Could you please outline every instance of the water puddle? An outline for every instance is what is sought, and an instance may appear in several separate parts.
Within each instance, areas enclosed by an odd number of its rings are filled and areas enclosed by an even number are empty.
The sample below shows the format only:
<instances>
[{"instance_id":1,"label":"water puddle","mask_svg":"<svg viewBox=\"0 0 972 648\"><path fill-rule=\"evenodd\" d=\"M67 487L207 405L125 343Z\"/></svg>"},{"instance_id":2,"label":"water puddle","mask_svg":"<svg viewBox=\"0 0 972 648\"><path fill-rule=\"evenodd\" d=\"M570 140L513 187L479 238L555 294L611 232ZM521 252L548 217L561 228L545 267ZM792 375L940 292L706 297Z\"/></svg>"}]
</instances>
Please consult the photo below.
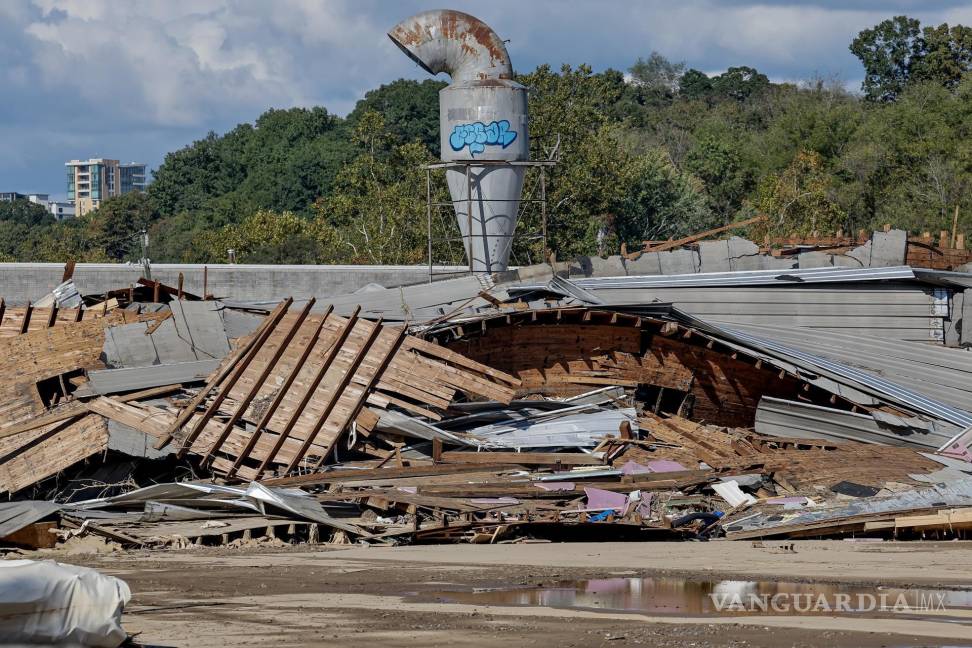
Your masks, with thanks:
<instances>
[{"instance_id":1,"label":"water puddle","mask_svg":"<svg viewBox=\"0 0 972 648\"><path fill-rule=\"evenodd\" d=\"M972 624L972 591L931 589L904 589L787 582L723 580L719 581L699 581L676 578L643 578L621 577L613 578L560 581L534 586L517 586L429 591L413 594L426 601L501 606L523 606L633 612L655 615L705 616L786 615L896 615L922 617L934 616L940 620Z\"/></svg>"}]
</instances>

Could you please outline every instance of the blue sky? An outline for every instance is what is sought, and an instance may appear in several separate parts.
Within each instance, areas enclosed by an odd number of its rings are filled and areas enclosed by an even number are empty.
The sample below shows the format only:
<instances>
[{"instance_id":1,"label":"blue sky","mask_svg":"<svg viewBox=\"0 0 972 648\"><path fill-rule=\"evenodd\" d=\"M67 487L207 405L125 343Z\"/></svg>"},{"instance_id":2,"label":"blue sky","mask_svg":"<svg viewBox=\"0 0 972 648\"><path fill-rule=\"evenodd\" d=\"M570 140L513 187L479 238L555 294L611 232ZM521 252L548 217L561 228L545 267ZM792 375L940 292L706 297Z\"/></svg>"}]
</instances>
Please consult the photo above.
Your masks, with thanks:
<instances>
[{"instance_id":1,"label":"blue sky","mask_svg":"<svg viewBox=\"0 0 972 648\"><path fill-rule=\"evenodd\" d=\"M400 77L422 79L428 76L399 52L384 34L398 21L418 11L446 6L471 13L489 23L508 43L516 70L529 70L542 63L589 63L596 69L624 69L653 50L712 74L734 65L752 65L775 80L802 81L819 74L856 87L863 73L847 47L857 32L900 12L919 18L923 24L954 23L972 24L972 2L945 0L747 1L743 0L615 1L495 0L483 1L272 0L1 0L0 5L0 191L64 193L64 161L72 158L107 157L159 166L165 154L213 131L223 132L243 121L251 121L267 108L320 105L344 116L367 90Z\"/></svg>"}]
</instances>

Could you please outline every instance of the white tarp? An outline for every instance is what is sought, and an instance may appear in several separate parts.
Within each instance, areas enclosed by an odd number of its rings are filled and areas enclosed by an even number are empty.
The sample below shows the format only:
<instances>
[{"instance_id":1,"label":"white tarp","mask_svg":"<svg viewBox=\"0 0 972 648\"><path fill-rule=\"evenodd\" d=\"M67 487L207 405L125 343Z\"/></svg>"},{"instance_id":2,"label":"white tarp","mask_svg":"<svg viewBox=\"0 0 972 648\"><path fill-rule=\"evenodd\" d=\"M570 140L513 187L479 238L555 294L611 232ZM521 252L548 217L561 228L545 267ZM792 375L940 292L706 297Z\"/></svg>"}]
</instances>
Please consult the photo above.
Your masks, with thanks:
<instances>
[{"instance_id":1,"label":"white tarp","mask_svg":"<svg viewBox=\"0 0 972 648\"><path fill-rule=\"evenodd\" d=\"M0 645L37 644L56 646L115 648L127 638L121 626L121 615L131 596L128 585L122 580L102 574L95 570L51 561L12 560L0 562Z\"/></svg>"}]
</instances>

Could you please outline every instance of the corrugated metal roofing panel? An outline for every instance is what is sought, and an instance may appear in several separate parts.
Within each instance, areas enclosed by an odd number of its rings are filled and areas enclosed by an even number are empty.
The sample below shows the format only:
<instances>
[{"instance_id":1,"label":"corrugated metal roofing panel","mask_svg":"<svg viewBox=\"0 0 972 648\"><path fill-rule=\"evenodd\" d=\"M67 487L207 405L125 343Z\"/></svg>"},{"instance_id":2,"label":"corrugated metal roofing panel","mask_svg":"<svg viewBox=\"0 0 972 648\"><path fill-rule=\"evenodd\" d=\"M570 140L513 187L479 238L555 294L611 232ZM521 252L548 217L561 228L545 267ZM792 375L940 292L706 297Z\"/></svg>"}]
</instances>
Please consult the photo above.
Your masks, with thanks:
<instances>
[{"instance_id":1,"label":"corrugated metal roofing panel","mask_svg":"<svg viewBox=\"0 0 972 648\"><path fill-rule=\"evenodd\" d=\"M616 306L641 303L668 302L680 310L705 319L734 323L768 324L787 327L804 327L921 341L942 341L944 336L943 317L948 316L947 297L943 305L941 293L947 289L923 287L917 284L858 284L845 285L777 286L753 286L610 289L590 289L592 293L608 305Z\"/></svg>"},{"instance_id":2,"label":"corrugated metal roofing panel","mask_svg":"<svg viewBox=\"0 0 972 648\"><path fill-rule=\"evenodd\" d=\"M938 508L950 506L972 506L972 478L926 489L910 490L883 497L857 498L845 503L812 509L789 516L781 516L777 513L764 513L726 524L725 529L729 538L733 538L733 532L761 531L766 535L772 535L774 530L822 522L842 520L860 515L887 514L932 508Z\"/></svg>"},{"instance_id":3,"label":"corrugated metal roofing panel","mask_svg":"<svg viewBox=\"0 0 972 648\"><path fill-rule=\"evenodd\" d=\"M83 387L85 393L109 394L188 382L203 382L219 365L221 359L212 359L139 367L128 367L116 369L96 370L88 372L89 383Z\"/></svg>"},{"instance_id":4,"label":"corrugated metal roofing panel","mask_svg":"<svg viewBox=\"0 0 972 648\"><path fill-rule=\"evenodd\" d=\"M48 501L17 501L15 502L0 502L0 538L9 535L60 510L62 505Z\"/></svg>"},{"instance_id":5,"label":"corrugated metal roofing panel","mask_svg":"<svg viewBox=\"0 0 972 648\"><path fill-rule=\"evenodd\" d=\"M490 306L489 302L476 295L493 287L488 275L475 275L461 278L439 281L429 284L421 284L399 288L375 290L329 298L325 301L333 305L336 314L347 315L357 306L362 306L362 317L382 317L387 320L402 321L423 321L447 315L458 309ZM493 290L491 294L502 300L506 298L505 290Z\"/></svg>"},{"instance_id":6,"label":"corrugated metal roofing panel","mask_svg":"<svg viewBox=\"0 0 972 648\"><path fill-rule=\"evenodd\" d=\"M915 274L908 265L882 268L844 268L836 267L800 269L742 271L711 273L700 273L676 275L660 275L584 278L572 278L572 281L587 290L613 288L713 286L778 285L832 282L870 281L896 279L915 279Z\"/></svg>"},{"instance_id":7,"label":"corrugated metal roofing panel","mask_svg":"<svg viewBox=\"0 0 972 648\"><path fill-rule=\"evenodd\" d=\"M946 443L960 429L954 426L929 424L923 430L921 426L898 427L882 425L870 415L858 414L810 404L763 396L756 411L755 428L758 433L773 436L810 439L822 439L839 442L850 441L885 445L904 446L936 450Z\"/></svg>"},{"instance_id":8,"label":"corrugated metal roofing panel","mask_svg":"<svg viewBox=\"0 0 972 648\"><path fill-rule=\"evenodd\" d=\"M735 331L752 335L853 367L863 369L900 385L928 395L953 406L972 411L972 352L935 345L872 337L765 325L732 323L728 325Z\"/></svg>"},{"instance_id":9,"label":"corrugated metal roofing panel","mask_svg":"<svg viewBox=\"0 0 972 648\"><path fill-rule=\"evenodd\" d=\"M755 349L765 355L783 360L820 375L825 376L839 383L848 384L855 389L871 394L884 401L897 404L907 410L928 415L961 426L972 426L972 412L951 405L937 398L938 390L926 383L913 390L885 378L872 371L864 370L783 344L769 338L755 336L726 324L717 324L698 319L686 314L680 314L681 318L704 331L745 347ZM875 361L877 367L881 362Z\"/></svg>"}]
</instances>

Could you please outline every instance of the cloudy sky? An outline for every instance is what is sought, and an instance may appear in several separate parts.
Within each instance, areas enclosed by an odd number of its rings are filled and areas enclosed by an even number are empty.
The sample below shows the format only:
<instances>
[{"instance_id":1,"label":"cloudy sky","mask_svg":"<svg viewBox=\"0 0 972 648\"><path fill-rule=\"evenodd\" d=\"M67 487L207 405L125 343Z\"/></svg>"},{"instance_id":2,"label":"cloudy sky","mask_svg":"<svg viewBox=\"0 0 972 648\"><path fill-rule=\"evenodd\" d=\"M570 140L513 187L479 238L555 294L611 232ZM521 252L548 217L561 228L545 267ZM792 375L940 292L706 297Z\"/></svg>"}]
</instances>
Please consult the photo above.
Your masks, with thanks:
<instances>
[{"instance_id":1,"label":"cloudy sky","mask_svg":"<svg viewBox=\"0 0 972 648\"><path fill-rule=\"evenodd\" d=\"M104 157L141 161L157 168L165 154L213 131L223 132L271 107L322 105L343 116L367 90L400 77L423 79L427 75L398 51L384 33L398 21L418 11L446 6L469 12L490 24L506 40L515 68L527 71L542 63L590 63L595 69L624 68L653 50L710 73L735 65L752 65L776 80L804 80L818 74L858 84L862 69L846 48L857 32L895 14L906 13L926 23L972 23L972 3L968 0L765 0L759 3L742 0L590 0L393 1L361 0L0 0L0 191L64 193L64 161L73 158Z\"/></svg>"}]
</instances>

